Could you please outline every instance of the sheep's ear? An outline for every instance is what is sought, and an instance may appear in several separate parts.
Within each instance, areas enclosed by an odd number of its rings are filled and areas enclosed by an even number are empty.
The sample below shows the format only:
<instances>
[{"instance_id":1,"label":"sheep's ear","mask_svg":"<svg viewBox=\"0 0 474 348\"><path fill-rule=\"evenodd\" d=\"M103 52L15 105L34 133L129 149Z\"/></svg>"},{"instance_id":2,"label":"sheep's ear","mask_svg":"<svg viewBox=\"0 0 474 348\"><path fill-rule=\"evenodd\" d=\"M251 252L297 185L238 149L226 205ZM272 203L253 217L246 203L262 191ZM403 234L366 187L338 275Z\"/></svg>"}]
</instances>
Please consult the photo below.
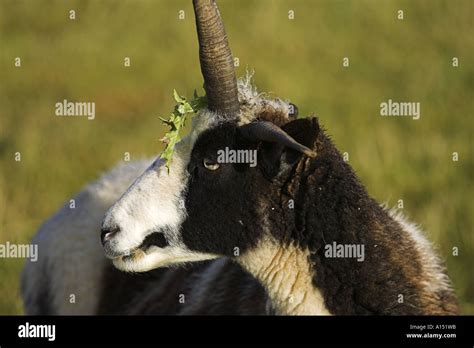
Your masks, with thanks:
<instances>
[{"instance_id":1,"label":"sheep's ear","mask_svg":"<svg viewBox=\"0 0 474 348\"><path fill-rule=\"evenodd\" d=\"M282 166L282 161L288 164L292 164L299 160L304 154L300 152L287 148L279 144L273 143L262 143L258 155L258 163L262 168L267 177L272 177L278 174ZM315 149L315 142L320 130L319 124L317 118L313 117L309 118L296 119L290 122L281 127L284 131L299 143L311 149Z\"/></svg>"},{"instance_id":2,"label":"sheep's ear","mask_svg":"<svg viewBox=\"0 0 474 348\"><path fill-rule=\"evenodd\" d=\"M283 130L299 143L305 146L310 149L315 150L316 139L319 133L320 129L317 117L311 117L307 118L297 119L288 123L281 127ZM287 149L289 157L293 158L293 161L301 157L303 155L299 152L289 149Z\"/></svg>"}]
</instances>

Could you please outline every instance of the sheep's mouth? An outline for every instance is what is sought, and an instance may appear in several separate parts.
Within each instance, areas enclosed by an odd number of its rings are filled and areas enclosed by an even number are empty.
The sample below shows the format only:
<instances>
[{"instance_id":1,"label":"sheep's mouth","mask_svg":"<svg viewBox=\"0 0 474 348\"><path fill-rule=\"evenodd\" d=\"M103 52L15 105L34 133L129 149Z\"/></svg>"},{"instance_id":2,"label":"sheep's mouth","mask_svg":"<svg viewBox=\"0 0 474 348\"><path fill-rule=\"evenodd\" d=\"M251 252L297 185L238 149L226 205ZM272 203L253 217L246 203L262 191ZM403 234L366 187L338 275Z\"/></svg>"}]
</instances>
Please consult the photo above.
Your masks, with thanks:
<instances>
[{"instance_id":1,"label":"sheep's mouth","mask_svg":"<svg viewBox=\"0 0 474 348\"><path fill-rule=\"evenodd\" d=\"M152 247L164 248L169 245L163 233L159 232L153 232L146 236L141 245L134 249L130 251L125 255L121 256L122 261L135 261L144 257Z\"/></svg>"}]
</instances>

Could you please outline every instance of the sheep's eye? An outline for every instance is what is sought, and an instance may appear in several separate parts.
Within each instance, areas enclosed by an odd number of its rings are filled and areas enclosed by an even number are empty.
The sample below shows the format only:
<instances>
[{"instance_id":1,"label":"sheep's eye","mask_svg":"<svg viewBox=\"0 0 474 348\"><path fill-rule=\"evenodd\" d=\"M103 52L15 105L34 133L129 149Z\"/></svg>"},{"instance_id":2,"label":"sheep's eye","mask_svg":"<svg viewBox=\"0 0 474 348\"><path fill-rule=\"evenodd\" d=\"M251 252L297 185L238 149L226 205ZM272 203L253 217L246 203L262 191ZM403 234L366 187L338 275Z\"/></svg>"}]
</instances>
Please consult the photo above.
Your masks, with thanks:
<instances>
[{"instance_id":1,"label":"sheep's eye","mask_svg":"<svg viewBox=\"0 0 474 348\"><path fill-rule=\"evenodd\" d=\"M203 162L204 167L209 170L214 171L218 169L220 165L219 164L206 159Z\"/></svg>"}]
</instances>

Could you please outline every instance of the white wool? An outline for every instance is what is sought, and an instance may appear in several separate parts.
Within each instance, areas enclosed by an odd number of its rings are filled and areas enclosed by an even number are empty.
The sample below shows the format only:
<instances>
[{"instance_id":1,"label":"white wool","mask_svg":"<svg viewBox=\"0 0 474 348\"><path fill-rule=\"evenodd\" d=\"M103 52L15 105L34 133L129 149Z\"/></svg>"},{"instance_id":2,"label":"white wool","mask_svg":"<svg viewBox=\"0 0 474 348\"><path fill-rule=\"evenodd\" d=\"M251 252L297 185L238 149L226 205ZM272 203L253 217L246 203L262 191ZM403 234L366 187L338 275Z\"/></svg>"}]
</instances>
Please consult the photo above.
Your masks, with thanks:
<instances>
[{"instance_id":1,"label":"white wool","mask_svg":"<svg viewBox=\"0 0 474 348\"><path fill-rule=\"evenodd\" d=\"M238 93L238 97L240 105L240 110L236 118L239 125L250 123L255 120L262 111L271 109L289 116L290 111L290 101L285 101L279 98L272 98L266 93L258 92L257 87L252 82L253 73L247 72L245 76L238 79L237 81ZM227 119L207 109L205 109L198 112L198 115L206 115L206 118L213 120L217 123L226 121Z\"/></svg>"},{"instance_id":2,"label":"white wool","mask_svg":"<svg viewBox=\"0 0 474 348\"><path fill-rule=\"evenodd\" d=\"M152 159L139 161L122 163L82 190L75 198L75 209L70 209L68 203L58 212L40 227L32 242L38 245L38 262L27 261L22 276L22 296L24 300L26 314L41 314L38 305L44 293L49 295L49 307L57 314L95 314L101 289L101 281L105 265L108 261L104 256L100 241L100 226L104 215L108 208L118 199L137 176L141 174L152 161ZM70 298L75 298L75 303L71 303Z\"/></svg>"},{"instance_id":3,"label":"white wool","mask_svg":"<svg viewBox=\"0 0 474 348\"><path fill-rule=\"evenodd\" d=\"M237 80L239 104L240 102L239 124L245 124L254 120L257 116L260 113L264 110L271 108L276 111L280 111L287 115L290 113L290 105L288 101L284 101L278 98L270 98L267 94L258 92L256 86L252 84L253 73L247 72L245 76Z\"/></svg>"}]
</instances>

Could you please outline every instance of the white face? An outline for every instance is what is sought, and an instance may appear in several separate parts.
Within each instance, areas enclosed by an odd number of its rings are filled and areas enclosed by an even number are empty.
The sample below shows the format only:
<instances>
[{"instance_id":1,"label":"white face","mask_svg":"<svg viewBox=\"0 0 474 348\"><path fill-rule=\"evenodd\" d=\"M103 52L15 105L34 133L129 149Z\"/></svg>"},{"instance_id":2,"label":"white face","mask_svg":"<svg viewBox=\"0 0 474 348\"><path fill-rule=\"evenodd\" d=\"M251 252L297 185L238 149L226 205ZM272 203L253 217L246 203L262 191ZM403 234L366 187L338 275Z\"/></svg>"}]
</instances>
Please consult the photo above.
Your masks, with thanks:
<instances>
[{"instance_id":1,"label":"white face","mask_svg":"<svg viewBox=\"0 0 474 348\"><path fill-rule=\"evenodd\" d=\"M114 205L110 208L105 217L102 227L103 231L116 231L106 235L104 245L106 256L112 259L116 267L124 271L142 272L166 265L214 258L219 255L206 254L190 251L183 243L180 236L180 227L186 216L184 201L188 178L186 169L194 143L199 135L214 124L214 117L205 112L195 117L191 133L176 145L169 171L165 166L163 160L158 159L140 176ZM166 241L165 245L157 246L144 243L146 237L159 232Z\"/></svg>"}]
</instances>

